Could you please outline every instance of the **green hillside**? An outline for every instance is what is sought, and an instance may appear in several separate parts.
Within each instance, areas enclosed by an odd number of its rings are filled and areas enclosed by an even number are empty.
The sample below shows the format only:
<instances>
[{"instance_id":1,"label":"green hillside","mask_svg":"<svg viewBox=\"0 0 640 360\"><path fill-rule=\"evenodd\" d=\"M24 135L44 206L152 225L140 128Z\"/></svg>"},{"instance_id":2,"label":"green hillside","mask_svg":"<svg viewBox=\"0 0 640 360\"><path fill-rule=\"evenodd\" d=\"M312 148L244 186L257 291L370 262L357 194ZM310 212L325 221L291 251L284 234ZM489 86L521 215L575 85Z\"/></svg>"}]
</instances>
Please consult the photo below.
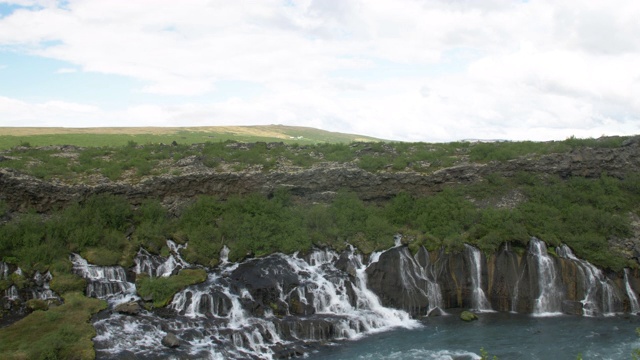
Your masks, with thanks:
<instances>
[{"instance_id":1,"label":"green hillside","mask_svg":"<svg viewBox=\"0 0 640 360\"><path fill-rule=\"evenodd\" d=\"M333 132L306 127L279 125L266 125L262 126L223 126L201 127L176 127L172 128L156 127L106 128L58 128L0 127L0 149L6 149L27 143L33 146L64 145L73 145L85 147L122 146L131 141L141 144L169 144L175 141L181 144L188 144L225 141L230 140L244 142L277 142L305 144L330 143L342 143L380 141L380 139L358 135Z\"/></svg>"}]
</instances>

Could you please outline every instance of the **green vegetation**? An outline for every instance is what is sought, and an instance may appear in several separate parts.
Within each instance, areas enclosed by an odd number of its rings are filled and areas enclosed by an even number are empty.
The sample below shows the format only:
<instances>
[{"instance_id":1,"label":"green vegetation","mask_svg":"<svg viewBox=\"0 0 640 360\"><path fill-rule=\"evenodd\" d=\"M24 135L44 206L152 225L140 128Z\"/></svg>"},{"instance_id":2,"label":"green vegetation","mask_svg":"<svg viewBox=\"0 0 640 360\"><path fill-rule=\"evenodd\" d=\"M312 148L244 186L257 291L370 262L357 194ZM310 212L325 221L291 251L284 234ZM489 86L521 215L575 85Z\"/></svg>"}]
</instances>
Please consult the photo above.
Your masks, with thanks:
<instances>
[{"instance_id":1,"label":"green vegetation","mask_svg":"<svg viewBox=\"0 0 640 360\"><path fill-rule=\"evenodd\" d=\"M231 197L224 202L209 196L202 196L182 209L178 218L171 217L158 201L147 200L135 209L124 199L113 195L98 195L54 212L45 217L32 213L23 214L0 226L0 253L5 261L16 263L28 273L53 269L54 279L52 285L67 290L81 287L81 280L70 274L70 265L66 259L70 252L76 252L97 264L130 266L138 248L142 246L154 253L167 253L166 238L190 245L182 253L187 261L208 266L216 266L220 251L224 245L230 248L230 261L239 260L248 256L263 256L275 252L306 252L313 246L329 246L339 250L349 243L366 253L387 248L393 244L393 234L400 233L413 252L423 245L430 250L443 248L447 251L460 251L465 243L473 244L486 252L495 252L503 242L511 242L515 248L525 249L531 236L536 236L551 245L568 244L577 255L601 267L620 270L627 265L626 259L609 246L608 239L632 236L629 213L637 213L640 200L640 176L634 175L622 180L604 175L597 179L573 178L565 180L551 176L540 177L529 174L521 174L509 179L491 177L486 181L471 185L448 188L432 196L416 197L402 193L383 204L366 203L350 192L340 191L329 204L295 204L286 190L278 190L268 198L257 194ZM515 192L524 199L508 207L482 205L509 196ZM13 283L20 284L20 279L14 279Z\"/></svg>"},{"instance_id":2,"label":"green vegetation","mask_svg":"<svg viewBox=\"0 0 640 360\"><path fill-rule=\"evenodd\" d=\"M344 163L352 163L369 172L388 171L407 171L431 172L466 161L482 162L511 160L521 156L537 156L559 152L565 152L582 147L619 147L626 138L587 139L572 138L562 141L541 143L527 142L507 142L485 143L456 142L444 144L364 142L344 143L311 143L304 145L297 143L286 145L282 142L267 142L244 143L232 141L209 141L194 145L183 143L176 145L164 145L157 142L146 142L144 147L130 138L120 146L96 146L102 142L96 142L83 148L62 148L58 147L38 148L20 146L3 152L0 167L15 169L42 179L56 178L68 182L91 182L95 176L102 176L114 181L125 179L134 180L147 176L156 176L164 174L180 175L182 170L179 162L185 159L212 169L236 171L246 169L261 171L269 171L280 166L296 166L307 168L318 163L328 161Z\"/></svg>"},{"instance_id":3,"label":"green vegetation","mask_svg":"<svg viewBox=\"0 0 640 360\"><path fill-rule=\"evenodd\" d=\"M498 357L494 355L494 356L491 357L487 351L483 348L481 348L480 351L480 359L483 360L490 360L490 359L494 360L498 360Z\"/></svg>"},{"instance_id":4,"label":"green vegetation","mask_svg":"<svg viewBox=\"0 0 640 360\"><path fill-rule=\"evenodd\" d=\"M162 307L168 304L176 293L188 286L205 281L207 277L205 269L183 269L176 275L168 277L151 277L143 275L139 275L136 281L137 290L139 295L144 298L150 298L154 307Z\"/></svg>"},{"instance_id":5,"label":"green vegetation","mask_svg":"<svg viewBox=\"0 0 640 360\"><path fill-rule=\"evenodd\" d=\"M107 303L100 300L87 298L79 293L68 293L64 296L64 304L45 311L37 310L11 326L0 330L0 349L3 359L91 359L95 358L93 347L92 338L96 335L95 330L89 322L91 315L105 308Z\"/></svg>"},{"instance_id":6,"label":"green vegetation","mask_svg":"<svg viewBox=\"0 0 640 360\"><path fill-rule=\"evenodd\" d=\"M306 144L325 143L347 143L355 141L378 141L378 139L359 135L339 133L304 127L276 125L264 126L227 126L180 128L82 128L78 129L66 128L0 128L0 149L7 149L17 146L29 147L57 145L71 145L83 147L115 147L124 146L131 142L143 144L170 144L175 141L180 144L192 145L196 143L233 141L248 142L278 142Z\"/></svg>"}]
</instances>

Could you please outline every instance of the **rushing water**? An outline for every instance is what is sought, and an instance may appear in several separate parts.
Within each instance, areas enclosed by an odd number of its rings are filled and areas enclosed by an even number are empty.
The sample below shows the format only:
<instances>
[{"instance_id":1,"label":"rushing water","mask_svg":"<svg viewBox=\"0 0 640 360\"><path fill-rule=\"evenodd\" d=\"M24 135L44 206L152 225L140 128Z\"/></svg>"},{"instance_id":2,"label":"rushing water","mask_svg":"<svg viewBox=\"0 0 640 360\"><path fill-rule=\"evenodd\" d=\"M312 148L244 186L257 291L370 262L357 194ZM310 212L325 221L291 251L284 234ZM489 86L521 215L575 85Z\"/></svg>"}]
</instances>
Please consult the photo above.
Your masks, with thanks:
<instances>
[{"instance_id":1,"label":"rushing water","mask_svg":"<svg viewBox=\"0 0 640 360\"><path fill-rule=\"evenodd\" d=\"M134 317L121 314L114 310L120 302L141 301L125 269L117 266L106 267L91 265L78 255L71 256L75 272L88 280L87 295L108 300L111 311L102 312L94 321L97 333L94 343L99 359L154 358L272 359L305 354L312 359L479 359L480 347L502 359L575 359L579 353L586 359L627 359L640 344L634 329L640 325L640 317L621 314L623 300L627 302L626 311L637 312L640 307L631 272L625 271L620 288L593 265L576 257L567 246L556 248L558 258L549 256L545 244L536 238L531 240L527 256L512 281L516 291L506 295L515 300L521 298L530 302L529 315L492 311L487 263L478 249L466 245L463 256L466 271L462 275L474 309L482 313L478 322L466 323L458 319L458 309L451 309L452 315L423 317L434 310L444 308L443 290L438 283L429 253L423 248L414 257L398 240L395 248L370 255L367 264L352 247L341 254L325 249L316 249L305 256L276 254L239 263L230 263L226 246L221 253L221 266L209 270L206 282L190 286L176 294L167 309L150 312L144 310ZM191 266L180 257L179 246L169 241L169 257L154 256L141 248L131 271L163 278ZM569 291L561 276L564 267L574 270L578 292L568 304L578 304L585 317L560 315ZM380 272L399 275L391 282L383 283L402 293L398 298L379 296L367 285L381 280ZM160 342L170 331L180 338L180 347L167 349ZM51 274L38 274L34 278L46 293ZM423 301L425 306L411 318L408 312L393 308L416 309ZM394 299L404 301L395 305L382 302ZM453 260L449 271L456 272Z\"/></svg>"},{"instance_id":2,"label":"rushing water","mask_svg":"<svg viewBox=\"0 0 640 360\"><path fill-rule=\"evenodd\" d=\"M485 313L480 315L480 321L468 323L462 321L456 316L442 316L425 320L422 327L417 329L400 329L373 335L357 341L346 341L321 350L309 356L307 360L350 359L364 359L368 360L385 359L480 359L480 349L484 348L489 354L491 359L494 355L501 359L551 359L558 360L569 359L574 360L580 353L584 359L630 359L633 348L640 348L640 340L634 330L640 326L640 318L635 316L597 317L562 316L541 318L527 315L506 313Z\"/></svg>"},{"instance_id":3,"label":"rushing water","mask_svg":"<svg viewBox=\"0 0 640 360\"><path fill-rule=\"evenodd\" d=\"M480 250L474 247L465 244L465 253L471 266L470 270L472 287L473 287L472 298L473 309L480 312L492 311L490 303L488 301L482 288L482 278L481 257Z\"/></svg>"},{"instance_id":4,"label":"rushing water","mask_svg":"<svg viewBox=\"0 0 640 360\"><path fill-rule=\"evenodd\" d=\"M540 239L532 238L529 245L530 256L535 260L538 278L539 295L534 304L534 309L533 313L537 316L552 316L561 314L562 291L560 289L557 269L553 260L547 253L546 245Z\"/></svg>"}]
</instances>

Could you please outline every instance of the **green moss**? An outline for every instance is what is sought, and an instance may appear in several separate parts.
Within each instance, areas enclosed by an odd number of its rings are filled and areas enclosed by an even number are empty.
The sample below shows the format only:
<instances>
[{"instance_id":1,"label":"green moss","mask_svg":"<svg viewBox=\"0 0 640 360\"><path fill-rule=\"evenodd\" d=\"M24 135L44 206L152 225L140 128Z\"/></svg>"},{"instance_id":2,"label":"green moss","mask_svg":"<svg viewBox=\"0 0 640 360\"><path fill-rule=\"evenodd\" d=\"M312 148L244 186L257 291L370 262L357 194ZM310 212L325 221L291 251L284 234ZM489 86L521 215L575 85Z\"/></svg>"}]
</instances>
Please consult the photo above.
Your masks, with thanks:
<instances>
[{"instance_id":1,"label":"green moss","mask_svg":"<svg viewBox=\"0 0 640 360\"><path fill-rule=\"evenodd\" d=\"M463 311L460 315L460 319L464 321L469 322L474 320L478 320L478 316L475 314L469 311Z\"/></svg>"},{"instance_id":2,"label":"green moss","mask_svg":"<svg viewBox=\"0 0 640 360\"><path fill-rule=\"evenodd\" d=\"M71 292L84 292L86 285L86 280L78 275L65 273L54 273L50 285L51 290L59 294L63 294Z\"/></svg>"},{"instance_id":3,"label":"green moss","mask_svg":"<svg viewBox=\"0 0 640 360\"><path fill-rule=\"evenodd\" d=\"M96 333L94 328L89 322L91 315L106 308L106 303L100 300L87 298L79 293L67 293L64 297L64 304L46 311L37 310L11 326L0 330L0 351L3 359L91 359L95 358L92 340Z\"/></svg>"},{"instance_id":4,"label":"green moss","mask_svg":"<svg viewBox=\"0 0 640 360\"><path fill-rule=\"evenodd\" d=\"M176 275L168 277L150 277L146 274L138 275L136 283L138 294L143 298L152 298L153 306L157 308L166 306L177 292L188 286L205 281L207 277L206 271L202 269L183 269Z\"/></svg>"},{"instance_id":5,"label":"green moss","mask_svg":"<svg viewBox=\"0 0 640 360\"><path fill-rule=\"evenodd\" d=\"M43 310L43 311L48 309L48 305L47 304L44 300L38 299L31 299L26 302L26 307L31 311L39 310Z\"/></svg>"}]
</instances>

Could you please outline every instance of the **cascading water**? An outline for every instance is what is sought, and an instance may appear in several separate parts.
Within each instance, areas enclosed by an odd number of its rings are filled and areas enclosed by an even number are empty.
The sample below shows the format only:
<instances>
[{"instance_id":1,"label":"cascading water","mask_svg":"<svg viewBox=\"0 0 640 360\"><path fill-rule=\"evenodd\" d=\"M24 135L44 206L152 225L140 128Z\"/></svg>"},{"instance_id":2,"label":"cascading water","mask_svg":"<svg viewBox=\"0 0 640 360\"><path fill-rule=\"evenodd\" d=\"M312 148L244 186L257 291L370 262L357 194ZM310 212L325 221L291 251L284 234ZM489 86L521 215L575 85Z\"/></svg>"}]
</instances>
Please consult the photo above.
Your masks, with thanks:
<instances>
[{"instance_id":1,"label":"cascading water","mask_svg":"<svg viewBox=\"0 0 640 360\"><path fill-rule=\"evenodd\" d=\"M0 279L8 279L9 275L9 265L4 262L0 261Z\"/></svg>"},{"instance_id":2,"label":"cascading water","mask_svg":"<svg viewBox=\"0 0 640 360\"><path fill-rule=\"evenodd\" d=\"M119 266L99 266L88 264L88 262L78 254L71 254L71 260L73 267L73 271L87 280L86 295L92 297L103 299L109 299L116 302L125 297L129 298L135 295L136 291L135 284L127 281L125 270Z\"/></svg>"},{"instance_id":3,"label":"cascading water","mask_svg":"<svg viewBox=\"0 0 640 360\"><path fill-rule=\"evenodd\" d=\"M486 297L482 287L482 279L481 256L479 249L469 245L465 244L465 254L470 264L469 269L472 287L473 287L472 294L472 303L473 309L480 312L493 311L489 302Z\"/></svg>"},{"instance_id":4,"label":"cascading water","mask_svg":"<svg viewBox=\"0 0 640 360\"><path fill-rule=\"evenodd\" d=\"M625 289L630 302L631 312L631 313L636 314L640 311L640 305L638 300L637 295L631 286L629 280L628 272L629 270L630 269L626 268L624 270L624 275Z\"/></svg>"},{"instance_id":5,"label":"cascading water","mask_svg":"<svg viewBox=\"0 0 640 360\"><path fill-rule=\"evenodd\" d=\"M532 238L529 243L529 256L534 260L536 268L537 274L539 293L538 297L534 300L533 316L545 316L560 315L561 311L562 293L557 269L553 260L547 253L546 245L540 240L536 238Z\"/></svg>"},{"instance_id":6,"label":"cascading water","mask_svg":"<svg viewBox=\"0 0 640 360\"><path fill-rule=\"evenodd\" d=\"M47 300L48 299L58 299L59 297L51 290L49 284L52 279L52 276L50 272L46 272L44 275L39 272L37 270L33 278L33 279L37 287L31 290L31 297L35 299Z\"/></svg>"},{"instance_id":7,"label":"cascading water","mask_svg":"<svg viewBox=\"0 0 640 360\"><path fill-rule=\"evenodd\" d=\"M365 268L359 255L352 253L339 255L333 251L315 250L304 258L277 254L235 265L224 261L218 270L210 272L206 282L191 286L175 295L169 307L177 314L171 318L144 311L132 321L119 314L115 314L94 324L98 334L95 340L98 358L108 358L134 350L138 356L151 357L173 356L203 358L261 358L284 357L301 355L308 342L331 341L341 339L349 339L398 326L408 328L419 326L406 312L383 307L375 294L368 289ZM178 349L167 350L159 344L160 339L170 330L176 333L183 341ZM351 275L336 266L342 261Z\"/></svg>"},{"instance_id":8,"label":"cascading water","mask_svg":"<svg viewBox=\"0 0 640 360\"><path fill-rule=\"evenodd\" d=\"M406 249L400 253L400 267L399 271L404 288L418 291L428 299L429 307L426 314L428 315L437 310L444 314L442 293L439 285L435 280L435 276L433 273L433 269L428 263L421 266L415 257L410 257ZM426 253L425 260L428 260L428 253Z\"/></svg>"},{"instance_id":9,"label":"cascading water","mask_svg":"<svg viewBox=\"0 0 640 360\"><path fill-rule=\"evenodd\" d=\"M125 357L166 358L258 358L262 359L297 357L314 349L314 345L342 339L352 339L394 327L409 328L419 326L407 312L390 308L385 305L406 309L418 317L443 306L443 293L433 273L437 267L424 248L413 257L406 246L399 245L388 250L370 254L367 266L353 248L340 254L329 250L315 250L305 256L276 254L239 263L229 263L227 247L223 248L220 255L220 265L209 273L205 282L190 286L176 294L166 310L144 311L134 317L113 312L94 323L97 333L95 344L98 358L104 359ZM531 296L534 302L534 314L539 316L560 314L564 294L558 268L541 241L532 238L528 254L516 283L523 283L523 296ZM482 312L492 309L482 288L482 264L479 250L468 245L462 255L467 266L473 295L473 306ZM135 270L158 277L168 272L157 270L169 260L140 251ZM92 267L76 259L74 268L88 278L119 278L123 275L111 276L105 267ZM180 338L180 348L172 349L164 348L159 341L170 331ZM400 285L392 291L401 306L390 302L389 293L379 292L381 284L389 284L389 274L394 274L392 284ZM176 263L180 263L178 248L169 248ZM384 303L375 293L383 295ZM510 294L516 300L517 291ZM181 266L190 267L184 261Z\"/></svg>"},{"instance_id":10,"label":"cascading water","mask_svg":"<svg viewBox=\"0 0 640 360\"><path fill-rule=\"evenodd\" d=\"M145 273L150 276L161 277L168 277L175 273L176 271L189 266L187 262L183 260L179 252L181 249L186 247L186 245L179 245L168 239L166 243L170 253L169 258L165 258L158 255L154 255L142 248L139 251L134 260L135 262L134 273L139 274Z\"/></svg>"},{"instance_id":11,"label":"cascading water","mask_svg":"<svg viewBox=\"0 0 640 360\"><path fill-rule=\"evenodd\" d=\"M602 271L587 261L577 258L568 246L562 245L556 249L558 256L568 259L576 263L580 272L585 292L584 298L580 301L583 305L583 311L585 316L606 315L612 315L615 313L614 308L614 302L617 296L611 281L605 277Z\"/></svg>"}]
</instances>

